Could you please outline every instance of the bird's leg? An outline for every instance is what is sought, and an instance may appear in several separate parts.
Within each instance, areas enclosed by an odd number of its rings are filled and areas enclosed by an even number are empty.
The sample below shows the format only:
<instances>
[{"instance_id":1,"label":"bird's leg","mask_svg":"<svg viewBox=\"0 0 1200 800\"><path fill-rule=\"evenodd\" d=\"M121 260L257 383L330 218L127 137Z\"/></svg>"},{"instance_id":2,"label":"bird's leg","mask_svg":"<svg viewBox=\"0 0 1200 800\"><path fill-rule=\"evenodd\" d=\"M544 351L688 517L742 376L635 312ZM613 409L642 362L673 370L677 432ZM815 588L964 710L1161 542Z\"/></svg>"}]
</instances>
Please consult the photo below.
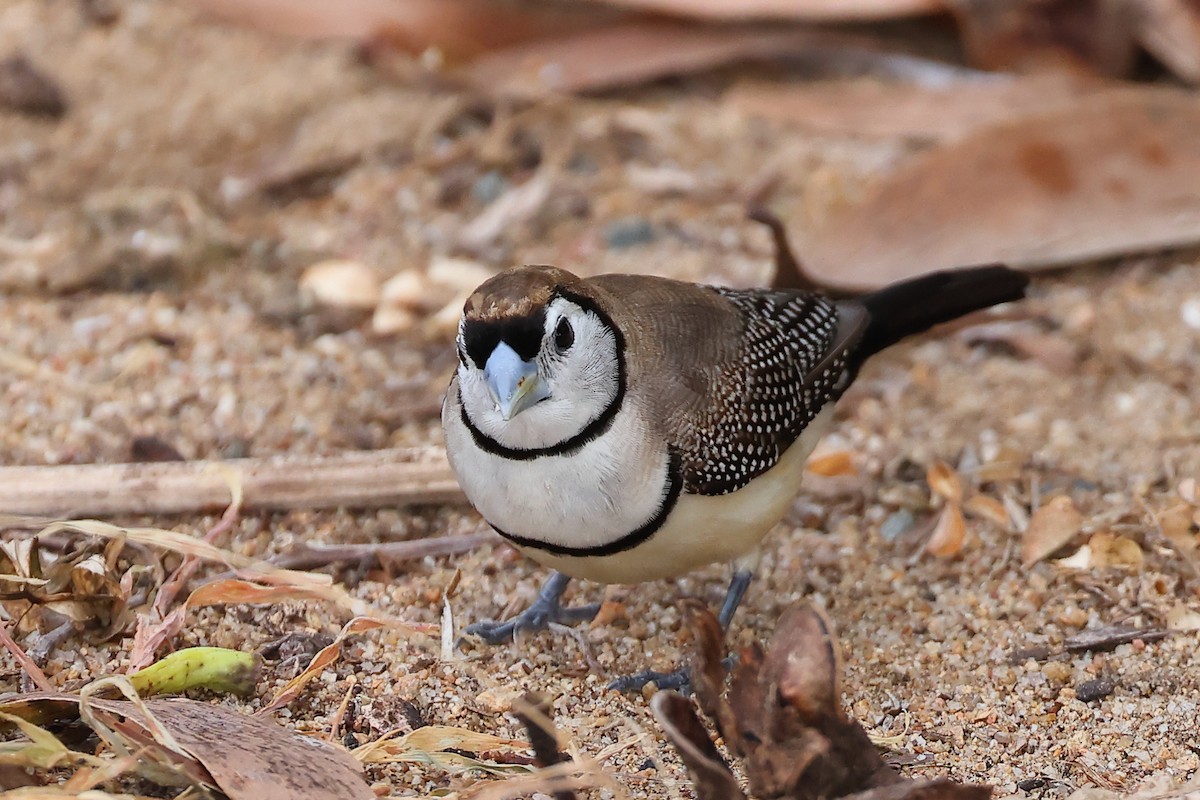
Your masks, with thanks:
<instances>
[{"instance_id":1,"label":"bird's leg","mask_svg":"<svg viewBox=\"0 0 1200 800\"><path fill-rule=\"evenodd\" d=\"M647 684L653 682L660 690L671 689L687 691L690 684L690 671L686 665L671 672L663 672L648 670L615 679L608 685L609 689L625 692L638 692ZM718 616L722 629L727 630L736 612L753 577L753 571L740 563L734 573Z\"/></svg>"},{"instance_id":2,"label":"bird's leg","mask_svg":"<svg viewBox=\"0 0 1200 800\"><path fill-rule=\"evenodd\" d=\"M571 577L555 570L546 581L533 604L516 616L504 621L483 621L467 626L465 633L478 636L489 644L497 644L515 639L518 632L544 630L552 623L574 624L592 619L599 611L600 603L565 609L560 601Z\"/></svg>"}]
</instances>

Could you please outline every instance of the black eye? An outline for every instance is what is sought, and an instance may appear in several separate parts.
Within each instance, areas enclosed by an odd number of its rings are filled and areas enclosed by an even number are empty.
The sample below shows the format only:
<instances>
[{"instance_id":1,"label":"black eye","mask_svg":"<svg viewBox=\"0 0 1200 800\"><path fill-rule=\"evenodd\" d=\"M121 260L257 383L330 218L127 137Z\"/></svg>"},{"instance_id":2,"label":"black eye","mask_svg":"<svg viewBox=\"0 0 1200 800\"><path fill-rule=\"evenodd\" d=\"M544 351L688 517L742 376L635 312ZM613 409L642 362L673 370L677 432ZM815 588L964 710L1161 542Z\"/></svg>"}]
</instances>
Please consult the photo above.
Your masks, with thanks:
<instances>
[{"instance_id":1,"label":"black eye","mask_svg":"<svg viewBox=\"0 0 1200 800\"><path fill-rule=\"evenodd\" d=\"M559 320L556 326L554 336L554 342L555 346L559 352L564 352L570 348L574 342L574 332L568 320L564 317Z\"/></svg>"}]
</instances>

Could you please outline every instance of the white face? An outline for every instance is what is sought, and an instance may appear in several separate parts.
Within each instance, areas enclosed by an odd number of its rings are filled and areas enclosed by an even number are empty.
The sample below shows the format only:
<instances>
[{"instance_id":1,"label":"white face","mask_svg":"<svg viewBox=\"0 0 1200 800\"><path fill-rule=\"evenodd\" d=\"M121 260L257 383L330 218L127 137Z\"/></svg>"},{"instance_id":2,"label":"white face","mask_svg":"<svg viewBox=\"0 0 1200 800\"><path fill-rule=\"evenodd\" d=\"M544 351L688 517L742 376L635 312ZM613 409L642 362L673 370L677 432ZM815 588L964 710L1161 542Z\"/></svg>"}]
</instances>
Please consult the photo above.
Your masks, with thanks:
<instances>
[{"instance_id":1,"label":"white face","mask_svg":"<svg viewBox=\"0 0 1200 800\"><path fill-rule=\"evenodd\" d=\"M531 370L536 365L538 400L517 410L507 420L485 373L487 365L474 363L468 355L464 339L464 322L460 322L458 340L460 359L458 378L463 407L471 423L481 432L505 447L515 449L537 449L559 445L580 434L619 400L621 377L617 335L598 314L559 296L547 306L539 351L525 366Z\"/></svg>"}]
</instances>

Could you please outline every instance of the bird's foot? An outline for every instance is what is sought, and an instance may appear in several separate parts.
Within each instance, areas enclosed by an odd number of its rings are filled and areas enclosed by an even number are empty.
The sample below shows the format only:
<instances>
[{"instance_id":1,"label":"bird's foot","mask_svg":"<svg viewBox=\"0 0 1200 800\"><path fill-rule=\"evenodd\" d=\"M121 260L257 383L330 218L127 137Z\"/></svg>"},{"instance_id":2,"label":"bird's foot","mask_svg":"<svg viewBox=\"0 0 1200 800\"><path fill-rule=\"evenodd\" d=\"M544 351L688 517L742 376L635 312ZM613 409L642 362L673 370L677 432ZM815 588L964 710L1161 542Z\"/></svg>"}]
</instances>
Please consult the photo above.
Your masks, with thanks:
<instances>
[{"instance_id":1,"label":"bird's foot","mask_svg":"<svg viewBox=\"0 0 1200 800\"><path fill-rule=\"evenodd\" d=\"M630 675L622 676L611 681L608 685L608 689L622 692L633 693L639 692L648 684L653 683L660 690L673 690L680 691L686 694L690 691L690 670L685 666L671 672L661 672L653 670L647 670Z\"/></svg>"},{"instance_id":2,"label":"bird's foot","mask_svg":"<svg viewBox=\"0 0 1200 800\"><path fill-rule=\"evenodd\" d=\"M631 675L622 676L611 681L608 685L607 689L625 692L639 692L648 684L653 683L660 690L673 690L688 694L691 690L690 669L685 666L670 672L661 672L653 670L647 670ZM722 665L726 672L730 671L737 663L736 655L730 655L721 660Z\"/></svg>"},{"instance_id":3,"label":"bird's foot","mask_svg":"<svg viewBox=\"0 0 1200 800\"><path fill-rule=\"evenodd\" d=\"M557 597L550 599L544 596L540 597L524 611L507 620L497 621L490 620L474 623L466 627L465 633L477 636L487 643L493 645L514 640L519 632L545 630L553 623L572 625L590 620L596 616L600 607L600 603L568 608L562 606Z\"/></svg>"}]
</instances>

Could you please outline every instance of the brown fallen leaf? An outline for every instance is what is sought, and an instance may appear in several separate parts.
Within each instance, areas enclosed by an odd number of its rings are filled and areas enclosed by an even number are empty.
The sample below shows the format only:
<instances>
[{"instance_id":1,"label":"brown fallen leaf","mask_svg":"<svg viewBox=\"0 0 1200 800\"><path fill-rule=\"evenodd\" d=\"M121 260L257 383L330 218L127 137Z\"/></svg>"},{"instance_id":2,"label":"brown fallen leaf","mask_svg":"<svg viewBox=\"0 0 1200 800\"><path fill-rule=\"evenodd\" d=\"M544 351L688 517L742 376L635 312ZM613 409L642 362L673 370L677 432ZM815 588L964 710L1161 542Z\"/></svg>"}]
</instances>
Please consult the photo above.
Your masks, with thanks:
<instances>
[{"instance_id":1,"label":"brown fallen leaf","mask_svg":"<svg viewBox=\"0 0 1200 800\"><path fill-rule=\"evenodd\" d=\"M1095 81L1064 75L988 76L929 86L868 78L853 78L792 83L740 82L724 95L727 103L747 114L779 120L825 134L885 138L899 137L931 141L952 141L980 128L1048 110L1108 85Z\"/></svg>"},{"instance_id":2,"label":"brown fallen leaf","mask_svg":"<svg viewBox=\"0 0 1200 800\"><path fill-rule=\"evenodd\" d=\"M1200 83L1200 9L1193 0L1134 0L1140 12L1139 37L1142 46L1179 77L1193 84Z\"/></svg>"},{"instance_id":3,"label":"brown fallen leaf","mask_svg":"<svg viewBox=\"0 0 1200 800\"><path fill-rule=\"evenodd\" d=\"M153 700L142 703L87 698L82 719L104 737L116 736L133 750L175 765L192 782L215 786L232 800L280 800L302 797L317 800L325 798L369 800L374 797L357 762L344 750L226 707L183 699ZM80 696L46 692L0 697L0 710L44 727L52 721L67 725L81 719Z\"/></svg>"},{"instance_id":4,"label":"brown fallen leaf","mask_svg":"<svg viewBox=\"0 0 1200 800\"><path fill-rule=\"evenodd\" d=\"M1033 513L1022 538L1021 555L1023 564L1028 567L1044 559L1068 543L1082 528L1084 519L1068 496L1060 495L1052 499Z\"/></svg>"},{"instance_id":5,"label":"brown fallen leaf","mask_svg":"<svg viewBox=\"0 0 1200 800\"><path fill-rule=\"evenodd\" d=\"M837 209L807 237L804 248L806 270L824 283L851 288L872 288L930 271L992 261L1030 268L1200 241L1200 154L1200 97L1188 92L1139 86L1092 94L1051 111L984 127L961 139L915 155L870 186L862 202Z\"/></svg>"},{"instance_id":6,"label":"brown fallen leaf","mask_svg":"<svg viewBox=\"0 0 1200 800\"><path fill-rule=\"evenodd\" d=\"M535 10L528 4L490 0L342 0L335 4L313 3L302 0L192 0L194 5L214 17L267 32L312 39L342 38L381 44L416 55L435 47L449 60L460 60L491 50L542 36L554 35L600 22L595 9L574 9L561 4L557 7L542 5Z\"/></svg>"},{"instance_id":7,"label":"brown fallen leaf","mask_svg":"<svg viewBox=\"0 0 1200 800\"><path fill-rule=\"evenodd\" d=\"M736 3L725 0L592 0L619 6L640 9L683 17L707 18L724 20L771 19L796 19L808 21L857 21L899 18L940 12L944 10L944 0L740 0Z\"/></svg>"},{"instance_id":8,"label":"brown fallen leaf","mask_svg":"<svg viewBox=\"0 0 1200 800\"><path fill-rule=\"evenodd\" d=\"M474 86L508 96L536 98L555 92L597 91L638 84L673 75L690 73L741 60L789 55L806 48L837 46L838 41L859 42L856 38L800 29L769 31L754 29L724 29L666 20L641 20L532 41L480 55L460 72Z\"/></svg>"}]
</instances>

